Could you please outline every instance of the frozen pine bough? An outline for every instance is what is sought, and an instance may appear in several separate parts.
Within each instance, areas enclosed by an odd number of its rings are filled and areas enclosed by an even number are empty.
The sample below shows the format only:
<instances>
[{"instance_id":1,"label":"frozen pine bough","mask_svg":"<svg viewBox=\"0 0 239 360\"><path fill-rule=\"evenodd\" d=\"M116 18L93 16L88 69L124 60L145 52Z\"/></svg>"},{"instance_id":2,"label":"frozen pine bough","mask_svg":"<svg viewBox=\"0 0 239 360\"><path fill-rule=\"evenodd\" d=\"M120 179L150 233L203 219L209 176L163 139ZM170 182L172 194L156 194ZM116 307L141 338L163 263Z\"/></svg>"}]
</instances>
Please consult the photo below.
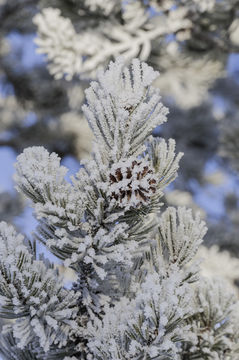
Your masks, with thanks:
<instances>
[{"instance_id":1,"label":"frozen pine bough","mask_svg":"<svg viewBox=\"0 0 239 360\"><path fill-rule=\"evenodd\" d=\"M121 58L110 64L108 70L99 72L98 81L93 82L86 92L87 104L82 107L94 135L93 155L72 179L70 183L65 180L67 169L60 165L60 158L54 153L50 154L42 147L27 148L18 158L15 178L17 189L30 199L39 225L31 241L18 234L14 228L4 222L0 222L0 307L2 331L0 338L0 348L3 358L9 360L55 360L85 360L207 359L235 360L239 358L238 338L239 334L238 304L231 290L219 278L212 281L201 278L198 262L193 260L206 232L205 223L189 209L171 207L161 212L163 189L176 178L181 154L175 155L175 141L151 137L152 129L166 121L167 110L160 101L159 90L151 85L158 74L152 68L136 59L127 68ZM38 253L37 246L38 241L63 262L64 266L72 269L77 276L70 289L65 287L62 279L51 263Z\"/></svg>"}]
</instances>

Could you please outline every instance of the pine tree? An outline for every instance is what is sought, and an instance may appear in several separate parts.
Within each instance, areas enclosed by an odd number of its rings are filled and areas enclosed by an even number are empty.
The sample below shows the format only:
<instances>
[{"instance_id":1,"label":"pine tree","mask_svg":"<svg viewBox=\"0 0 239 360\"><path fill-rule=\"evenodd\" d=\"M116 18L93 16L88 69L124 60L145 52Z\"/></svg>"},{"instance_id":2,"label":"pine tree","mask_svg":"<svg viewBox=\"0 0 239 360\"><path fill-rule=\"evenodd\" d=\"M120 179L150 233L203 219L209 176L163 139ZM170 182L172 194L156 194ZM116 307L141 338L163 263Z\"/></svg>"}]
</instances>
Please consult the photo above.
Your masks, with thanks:
<instances>
[{"instance_id":1,"label":"pine tree","mask_svg":"<svg viewBox=\"0 0 239 360\"><path fill-rule=\"evenodd\" d=\"M182 153L175 154L175 141L151 137L153 128L166 122L168 110L161 104L159 90L151 85L159 74L146 64L134 59L128 68L120 58L110 64L106 71L101 70L96 81L86 91L87 104L82 108L94 135L92 159L84 161L84 165L69 183L65 179L67 169L60 165L60 158L42 147L27 148L18 156L15 179L17 190L30 199L39 225L31 241L16 232L12 226L4 222L0 222L0 313L4 323L2 328L0 348L6 360L54 359L71 360L85 359L109 360L142 359L207 359L235 360L239 357L238 336L238 305L231 291L219 280L212 282L205 280L200 274L199 267L194 258L206 232L205 223L189 209L168 207L165 211L161 210L163 189L176 178ZM77 279L69 289L65 287L62 279L52 264L39 253L37 246L38 241L75 272Z\"/></svg>"},{"instance_id":2,"label":"pine tree","mask_svg":"<svg viewBox=\"0 0 239 360\"><path fill-rule=\"evenodd\" d=\"M42 144L50 152L57 152L65 162L65 157L72 156L82 159L90 149L90 138L88 126L82 115L81 105L84 101L84 90L95 75L98 66L105 65L120 53L130 59L138 56L161 72L159 87L164 98L164 103L170 105L170 121L162 130L161 136L176 138L178 149L186 153L181 165L180 175L174 185L181 190L193 192L190 180L195 179L202 184L208 183L204 175L205 164L217 153L219 125L232 117L237 120L237 103L238 85L233 78L223 78L232 54L238 52L238 0L126 0L80 0L0 0L0 132L0 146L9 146L17 153L22 152L25 147ZM37 29L38 35L37 39L39 50L46 55L50 71L57 78L64 76L69 79L73 77L72 81L55 80L49 74L41 57L34 57L33 40ZM4 212L8 211L9 215L0 218L5 219L12 217L14 222L16 212L11 210L17 200L8 194L1 193L0 196L6 204ZM218 122L218 111L215 112L215 99L212 95L211 88L213 84L213 96L216 90L216 99L227 98L229 112L221 114ZM223 225L224 239L231 230L237 234L237 229L227 217ZM226 132L222 142L230 140L223 152L234 156L230 132ZM238 243L236 235L231 235L234 244ZM232 129L226 122L225 129ZM188 137L180 136L187 131ZM236 123L232 132L234 136L236 128ZM223 241L223 246L228 247L227 242ZM222 234L222 229L215 231ZM29 45L32 50L29 54Z\"/></svg>"}]
</instances>

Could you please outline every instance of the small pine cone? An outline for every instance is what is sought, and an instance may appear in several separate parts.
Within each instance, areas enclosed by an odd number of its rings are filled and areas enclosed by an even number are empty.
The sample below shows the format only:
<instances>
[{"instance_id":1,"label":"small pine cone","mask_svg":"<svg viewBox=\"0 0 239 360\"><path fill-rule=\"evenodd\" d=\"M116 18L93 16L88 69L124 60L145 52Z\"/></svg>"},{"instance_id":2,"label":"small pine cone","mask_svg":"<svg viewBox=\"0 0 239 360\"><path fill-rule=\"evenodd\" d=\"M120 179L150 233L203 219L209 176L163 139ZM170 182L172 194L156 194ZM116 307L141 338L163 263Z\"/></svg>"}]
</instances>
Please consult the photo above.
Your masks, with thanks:
<instances>
[{"instance_id":1,"label":"small pine cone","mask_svg":"<svg viewBox=\"0 0 239 360\"><path fill-rule=\"evenodd\" d=\"M156 191L156 179L154 175L153 171L150 167L148 162L144 159L140 160L134 158L130 158L124 162L123 160L112 166L109 176L110 180L110 184L108 192L109 197L116 200L119 206L123 207L128 206L136 207L142 204L147 204L150 198Z\"/></svg>"}]
</instances>

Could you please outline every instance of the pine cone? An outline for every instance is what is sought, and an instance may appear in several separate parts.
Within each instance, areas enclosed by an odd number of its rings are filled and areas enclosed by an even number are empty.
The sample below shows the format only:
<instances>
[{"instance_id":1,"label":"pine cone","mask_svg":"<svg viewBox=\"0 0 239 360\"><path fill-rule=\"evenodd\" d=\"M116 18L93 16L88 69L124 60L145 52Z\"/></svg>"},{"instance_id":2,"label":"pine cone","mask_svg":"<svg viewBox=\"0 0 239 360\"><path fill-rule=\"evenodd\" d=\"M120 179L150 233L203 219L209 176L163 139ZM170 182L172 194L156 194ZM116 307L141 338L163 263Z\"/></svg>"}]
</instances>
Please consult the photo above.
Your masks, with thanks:
<instances>
[{"instance_id":1,"label":"pine cone","mask_svg":"<svg viewBox=\"0 0 239 360\"><path fill-rule=\"evenodd\" d=\"M127 161L123 161L123 160L118 163L113 165L109 174L110 180L110 185L108 193L109 197L116 200L119 206L123 207L128 205L135 207L147 203L152 195L156 190L156 180L153 171L150 167L148 162L144 160L136 160L128 159Z\"/></svg>"}]
</instances>

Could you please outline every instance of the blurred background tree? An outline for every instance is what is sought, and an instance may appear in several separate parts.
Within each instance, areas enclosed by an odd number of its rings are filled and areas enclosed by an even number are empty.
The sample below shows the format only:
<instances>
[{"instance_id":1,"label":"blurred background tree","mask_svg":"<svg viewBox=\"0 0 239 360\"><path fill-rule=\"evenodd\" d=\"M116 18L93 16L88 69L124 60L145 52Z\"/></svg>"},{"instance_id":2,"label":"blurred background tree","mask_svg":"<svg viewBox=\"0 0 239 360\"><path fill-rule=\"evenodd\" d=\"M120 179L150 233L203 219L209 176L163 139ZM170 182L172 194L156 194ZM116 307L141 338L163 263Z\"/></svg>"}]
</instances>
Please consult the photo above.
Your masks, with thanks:
<instances>
[{"instance_id":1,"label":"blurred background tree","mask_svg":"<svg viewBox=\"0 0 239 360\"><path fill-rule=\"evenodd\" d=\"M171 205L184 205L199 209L206 219L209 227L206 246L217 243L220 250L228 250L234 257L239 255L239 201L238 181L239 161L239 96L239 0L92 0L0 0L0 154L1 166L0 189L0 219L14 222L27 233L35 226L29 209L15 194L11 180L16 155L28 146L43 145L50 151L55 151L62 157L63 161L73 172L80 167L80 160L89 154L91 147L91 135L80 108L84 102L84 90L94 78L98 68L105 65L116 56L122 55L129 60L134 56L146 61L162 73L156 85L161 89L163 101L170 109L169 122L162 128L157 128L153 135L176 138L177 150L186 153L182 160L178 180L168 190L166 201ZM232 281L238 280L238 263L233 262ZM204 248L204 257L217 256L219 250L211 251ZM229 258L224 254L219 260L227 264Z\"/></svg>"}]
</instances>

